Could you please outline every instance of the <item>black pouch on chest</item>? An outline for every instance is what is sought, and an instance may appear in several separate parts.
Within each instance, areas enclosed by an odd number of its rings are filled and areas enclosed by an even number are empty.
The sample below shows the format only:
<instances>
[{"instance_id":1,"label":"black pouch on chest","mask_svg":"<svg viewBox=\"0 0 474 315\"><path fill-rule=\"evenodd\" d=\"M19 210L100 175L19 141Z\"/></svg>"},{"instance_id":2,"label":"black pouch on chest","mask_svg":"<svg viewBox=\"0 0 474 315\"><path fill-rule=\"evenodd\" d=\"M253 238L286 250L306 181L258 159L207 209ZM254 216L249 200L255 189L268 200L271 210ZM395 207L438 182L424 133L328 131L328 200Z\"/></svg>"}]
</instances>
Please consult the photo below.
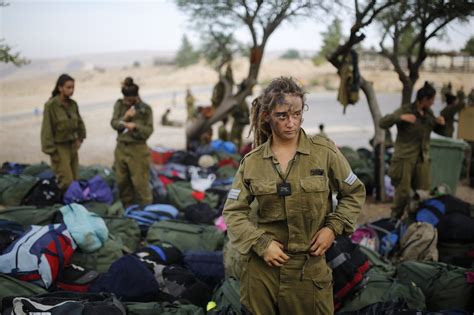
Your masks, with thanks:
<instances>
[{"instance_id":1,"label":"black pouch on chest","mask_svg":"<svg viewBox=\"0 0 474 315\"><path fill-rule=\"evenodd\" d=\"M290 183L284 182L277 184L277 190L278 196L282 197L291 195L291 187Z\"/></svg>"}]
</instances>

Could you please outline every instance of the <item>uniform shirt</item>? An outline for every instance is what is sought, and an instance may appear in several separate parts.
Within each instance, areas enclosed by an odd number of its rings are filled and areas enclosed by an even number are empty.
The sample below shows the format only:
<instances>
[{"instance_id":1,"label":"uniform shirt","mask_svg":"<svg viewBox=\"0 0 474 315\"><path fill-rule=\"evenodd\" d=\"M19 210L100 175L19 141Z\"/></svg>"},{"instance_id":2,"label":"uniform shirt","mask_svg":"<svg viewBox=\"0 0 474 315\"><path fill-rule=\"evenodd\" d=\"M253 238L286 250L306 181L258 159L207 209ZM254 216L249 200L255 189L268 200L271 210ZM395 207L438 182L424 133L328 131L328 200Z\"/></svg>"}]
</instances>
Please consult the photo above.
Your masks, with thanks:
<instances>
[{"instance_id":1,"label":"uniform shirt","mask_svg":"<svg viewBox=\"0 0 474 315\"><path fill-rule=\"evenodd\" d=\"M56 96L49 99L44 106L43 117L41 132L41 139L42 151L47 154L52 154L56 152L56 144L67 143L74 141L78 139L82 140L86 138L86 131L84 123L79 113L78 106L74 100L69 99L69 104L67 105L62 104L59 96Z\"/></svg>"},{"instance_id":2,"label":"uniform shirt","mask_svg":"<svg viewBox=\"0 0 474 315\"><path fill-rule=\"evenodd\" d=\"M294 160L288 164L289 173L286 180L291 186L291 195L282 197L277 194L277 184L283 182L274 168L279 169L279 164L270 147L271 139L246 155L242 161L225 204L223 214L227 224L230 239L241 254L247 254L252 248L260 257L273 239L281 242L289 253L309 252L311 238L324 226L331 228L336 235L353 232L356 219L365 200L365 187L352 172L348 163L331 140L316 136L310 139L301 129L297 151ZM250 205L255 198L259 202L255 226L249 218ZM331 190L337 191L339 202L336 209L332 212Z\"/></svg>"},{"instance_id":3,"label":"uniform shirt","mask_svg":"<svg viewBox=\"0 0 474 315\"><path fill-rule=\"evenodd\" d=\"M124 104L122 99L119 99L115 104L111 125L113 129L117 130L118 135L117 140L118 142L131 143L146 143L146 140L149 138L153 131L153 117L152 110L150 106L140 101L139 103L134 105L136 112L135 116L128 121L136 124L136 129L125 131L125 128L122 122L125 114L130 107L128 107Z\"/></svg>"},{"instance_id":4,"label":"uniform shirt","mask_svg":"<svg viewBox=\"0 0 474 315\"><path fill-rule=\"evenodd\" d=\"M458 104L454 105L447 105L439 114L445 118L445 126L443 135L447 136L448 137L452 137L452 136L454 132L454 117L460 110L464 108L464 104Z\"/></svg>"},{"instance_id":5,"label":"uniform shirt","mask_svg":"<svg viewBox=\"0 0 474 315\"><path fill-rule=\"evenodd\" d=\"M426 160L429 156L430 133L434 130L436 132L441 134L444 128L436 123L436 119L431 109L425 110L423 116L420 115L416 109L416 103L404 105L392 113L381 118L379 125L382 128L387 129L396 124L397 126L397 135L394 147L395 151L393 155L393 159L416 159L420 157ZM416 121L414 124L400 120L400 116L403 114L414 114L416 117Z\"/></svg>"}]
</instances>

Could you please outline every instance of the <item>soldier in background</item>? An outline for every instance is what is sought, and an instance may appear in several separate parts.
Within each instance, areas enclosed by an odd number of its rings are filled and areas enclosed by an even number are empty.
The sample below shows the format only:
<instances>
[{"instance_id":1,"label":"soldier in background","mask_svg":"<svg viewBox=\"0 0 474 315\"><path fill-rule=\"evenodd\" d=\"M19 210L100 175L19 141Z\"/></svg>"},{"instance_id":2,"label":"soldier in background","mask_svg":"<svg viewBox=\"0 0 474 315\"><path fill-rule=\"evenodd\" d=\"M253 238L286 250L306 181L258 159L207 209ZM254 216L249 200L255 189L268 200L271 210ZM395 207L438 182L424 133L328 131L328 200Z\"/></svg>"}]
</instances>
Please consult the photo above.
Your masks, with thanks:
<instances>
[{"instance_id":1,"label":"soldier in background","mask_svg":"<svg viewBox=\"0 0 474 315\"><path fill-rule=\"evenodd\" d=\"M434 102L436 91L427 81L424 86L417 91L416 100L411 104L405 104L392 113L381 118L379 125L381 128L388 129L396 124L398 130L390 167L388 173L395 188L395 194L392 209L392 218L398 218L402 217L409 200L411 190L423 189L424 190L431 190L431 175L429 151L430 143L430 135L433 130L438 133L442 134L445 123L443 116L435 117L431 107Z\"/></svg>"},{"instance_id":2,"label":"soldier in background","mask_svg":"<svg viewBox=\"0 0 474 315\"><path fill-rule=\"evenodd\" d=\"M195 98L189 88L187 88L186 93L185 101L186 103L187 115L187 119L188 121L193 119L195 115L195 111L194 106Z\"/></svg>"},{"instance_id":3,"label":"soldier in background","mask_svg":"<svg viewBox=\"0 0 474 315\"><path fill-rule=\"evenodd\" d=\"M66 191L72 181L78 179L79 164L78 152L86 135L85 125L79 112L77 103L71 98L74 92L75 82L73 78L66 74L62 74L57 80L56 84L51 97L46 103L44 107L42 124L41 129L41 141L42 151L50 156L51 162L51 166L57 178L58 186L62 191Z\"/></svg>"},{"instance_id":4,"label":"soldier in background","mask_svg":"<svg viewBox=\"0 0 474 315\"><path fill-rule=\"evenodd\" d=\"M465 105L458 102L457 101L457 97L451 94L447 94L445 97L446 101L446 107L441 110L440 115L444 117L445 121L445 127L443 133L444 136L449 137L453 137L454 129L455 115L464 108Z\"/></svg>"},{"instance_id":5,"label":"soldier in background","mask_svg":"<svg viewBox=\"0 0 474 315\"><path fill-rule=\"evenodd\" d=\"M142 101L139 96L139 87L133 81L132 77L127 77L122 84L122 90L123 98L118 100L115 104L111 125L113 129L117 131L117 143L115 151L115 157L114 166L120 199L125 207L135 203L145 206L152 203L152 193L149 184L150 153L146 142L153 132L153 115L151 107Z\"/></svg>"},{"instance_id":6,"label":"soldier in background","mask_svg":"<svg viewBox=\"0 0 474 315\"><path fill-rule=\"evenodd\" d=\"M316 135L326 138L328 138L327 134L324 131L324 126L325 128L324 124L320 124L319 126L319 130L320 130L318 134Z\"/></svg>"}]
</instances>

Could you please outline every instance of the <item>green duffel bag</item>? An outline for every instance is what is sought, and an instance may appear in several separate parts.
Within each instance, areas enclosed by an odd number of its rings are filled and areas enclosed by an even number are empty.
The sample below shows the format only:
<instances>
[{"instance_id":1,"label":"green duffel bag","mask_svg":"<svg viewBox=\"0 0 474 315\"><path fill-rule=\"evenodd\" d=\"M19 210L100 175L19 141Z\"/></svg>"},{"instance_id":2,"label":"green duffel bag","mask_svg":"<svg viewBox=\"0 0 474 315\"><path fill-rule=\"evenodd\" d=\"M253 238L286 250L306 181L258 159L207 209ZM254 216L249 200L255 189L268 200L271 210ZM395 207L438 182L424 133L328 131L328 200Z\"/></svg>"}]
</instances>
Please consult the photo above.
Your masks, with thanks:
<instances>
[{"instance_id":1,"label":"green duffel bag","mask_svg":"<svg viewBox=\"0 0 474 315\"><path fill-rule=\"evenodd\" d=\"M29 165L23 169L24 170L20 173L23 175L37 176L43 172L47 170L51 170L51 168L48 164L44 162L39 162L41 163L37 163Z\"/></svg>"},{"instance_id":2,"label":"green duffel bag","mask_svg":"<svg viewBox=\"0 0 474 315\"><path fill-rule=\"evenodd\" d=\"M35 206L27 206L11 207L4 209L0 209L0 219L8 220L16 222L20 224L25 228L29 227L31 225L47 225L52 223L56 223L60 222L60 218L61 214L59 210L63 205L55 205L48 207L43 207L39 208Z\"/></svg>"},{"instance_id":3,"label":"green duffel bag","mask_svg":"<svg viewBox=\"0 0 474 315\"><path fill-rule=\"evenodd\" d=\"M212 225L199 225L177 220L167 220L165 221L159 221L152 224L148 231L146 241L152 244L157 243L160 241L169 242L183 252L193 250L213 251L222 250L225 234Z\"/></svg>"},{"instance_id":4,"label":"green duffel bag","mask_svg":"<svg viewBox=\"0 0 474 315\"><path fill-rule=\"evenodd\" d=\"M125 252L131 253L135 252L138 248L140 244L141 236L141 232L138 223L134 220L129 218L121 217L122 218L114 217L103 217L104 220L110 233L116 236L120 237L123 243Z\"/></svg>"},{"instance_id":5,"label":"green duffel bag","mask_svg":"<svg viewBox=\"0 0 474 315\"><path fill-rule=\"evenodd\" d=\"M77 249L73 254L71 259L71 263L85 268L94 270L103 273L107 272L112 263L119 258L123 256L122 248L124 246L122 241L119 237L112 235L114 234L109 233L109 237L102 247L98 250L94 252L90 253L85 253Z\"/></svg>"},{"instance_id":6,"label":"green duffel bag","mask_svg":"<svg viewBox=\"0 0 474 315\"><path fill-rule=\"evenodd\" d=\"M444 242L438 241L437 246L439 254L439 261L442 262L466 268L474 268L474 257L472 257L468 254L474 252L474 243L460 243Z\"/></svg>"},{"instance_id":7,"label":"green duffel bag","mask_svg":"<svg viewBox=\"0 0 474 315\"><path fill-rule=\"evenodd\" d=\"M168 197L171 203L181 211L183 211L186 207L191 205L196 204L197 200L192 196L193 190L191 186L190 182L184 181L177 181L170 184L166 187L168 193ZM201 201L208 204L213 208L216 208L218 204L219 198L217 194L209 192L205 192L205 198Z\"/></svg>"},{"instance_id":8,"label":"green duffel bag","mask_svg":"<svg viewBox=\"0 0 474 315\"><path fill-rule=\"evenodd\" d=\"M87 202L83 204L84 207L91 212L93 212L97 214L102 217L123 217L125 210L121 201L117 201L110 205L106 203L91 201L92 202Z\"/></svg>"},{"instance_id":9,"label":"green duffel bag","mask_svg":"<svg viewBox=\"0 0 474 315\"><path fill-rule=\"evenodd\" d=\"M37 285L16 279L7 275L0 273L0 311L3 307L3 298L10 296L21 296L28 297L36 295L41 294L47 293L47 291Z\"/></svg>"},{"instance_id":10,"label":"green duffel bag","mask_svg":"<svg viewBox=\"0 0 474 315\"><path fill-rule=\"evenodd\" d=\"M242 305L240 302L240 282L233 278L227 278L216 288L213 294L212 301L209 302L207 306L208 315L215 314L233 314L238 315L242 314Z\"/></svg>"},{"instance_id":11,"label":"green duffel bag","mask_svg":"<svg viewBox=\"0 0 474 315\"><path fill-rule=\"evenodd\" d=\"M8 206L20 206L27 195L39 180L36 177L27 175L20 175L0 174L0 204Z\"/></svg>"},{"instance_id":12,"label":"green duffel bag","mask_svg":"<svg viewBox=\"0 0 474 315\"><path fill-rule=\"evenodd\" d=\"M425 298L421 289L415 283L407 284L400 283L397 279L378 273L374 268L368 271L368 281L365 287L361 288L351 299L344 301L342 308L337 312L349 312L357 311L369 305L379 302L384 302L400 300L405 301L409 309L418 310L425 310Z\"/></svg>"},{"instance_id":13,"label":"green duffel bag","mask_svg":"<svg viewBox=\"0 0 474 315\"><path fill-rule=\"evenodd\" d=\"M203 315L205 314L204 310L200 307L192 304L184 304L177 301L172 303L168 302L155 302L141 303L129 302L123 303L126 307L128 315L153 315L158 314L165 315L169 315L173 314L178 315Z\"/></svg>"},{"instance_id":14,"label":"green duffel bag","mask_svg":"<svg viewBox=\"0 0 474 315\"><path fill-rule=\"evenodd\" d=\"M364 246L360 246L361 251L368 257L370 264L371 268L376 270L378 272L376 273L384 274L390 277L394 277L396 273L396 266L389 260L381 255L377 252L371 249Z\"/></svg>"},{"instance_id":15,"label":"green duffel bag","mask_svg":"<svg viewBox=\"0 0 474 315\"><path fill-rule=\"evenodd\" d=\"M466 273L474 271L474 269L468 269L438 262L427 262L407 261L397 265L397 276L401 283L415 283L423 292L426 298L426 303L428 311L437 311L445 309L460 309L472 312L474 310L473 306L474 302L474 285L468 284Z\"/></svg>"}]
</instances>

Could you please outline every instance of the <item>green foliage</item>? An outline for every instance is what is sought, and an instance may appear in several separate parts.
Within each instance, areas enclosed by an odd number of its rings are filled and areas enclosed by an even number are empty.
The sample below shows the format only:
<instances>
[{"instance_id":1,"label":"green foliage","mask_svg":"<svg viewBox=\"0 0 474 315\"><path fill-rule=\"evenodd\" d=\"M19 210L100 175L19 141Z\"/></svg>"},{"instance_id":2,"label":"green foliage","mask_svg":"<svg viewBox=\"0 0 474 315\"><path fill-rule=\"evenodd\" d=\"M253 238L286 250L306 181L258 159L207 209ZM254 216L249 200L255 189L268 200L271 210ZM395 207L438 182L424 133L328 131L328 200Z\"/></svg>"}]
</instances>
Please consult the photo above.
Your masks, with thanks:
<instances>
[{"instance_id":1,"label":"green foliage","mask_svg":"<svg viewBox=\"0 0 474 315\"><path fill-rule=\"evenodd\" d=\"M207 32L201 35L201 42L200 53L210 65L214 67L218 72L222 66L232 60L234 55L245 49L242 46L242 44L235 40L232 33L226 33L222 31L216 32L211 29Z\"/></svg>"},{"instance_id":2,"label":"green foliage","mask_svg":"<svg viewBox=\"0 0 474 315\"><path fill-rule=\"evenodd\" d=\"M326 31L321 33L323 40L322 48L317 55L313 58L313 62L315 65L319 65L325 61L328 55L334 52L343 39L342 31L341 26L341 19L335 18L332 23L328 27Z\"/></svg>"},{"instance_id":3,"label":"green foliage","mask_svg":"<svg viewBox=\"0 0 474 315\"><path fill-rule=\"evenodd\" d=\"M186 67L190 65L195 64L199 61L199 52L194 50L186 35L183 35L182 42L181 46L176 55L175 60L176 63L178 67Z\"/></svg>"},{"instance_id":4,"label":"green foliage","mask_svg":"<svg viewBox=\"0 0 474 315\"><path fill-rule=\"evenodd\" d=\"M460 51L468 53L470 56L474 56L474 37L470 37L468 41L466 42L465 47Z\"/></svg>"},{"instance_id":5,"label":"green foliage","mask_svg":"<svg viewBox=\"0 0 474 315\"><path fill-rule=\"evenodd\" d=\"M288 49L287 51L283 53L280 57L282 59L300 59L301 57L299 51L295 49Z\"/></svg>"}]
</instances>

